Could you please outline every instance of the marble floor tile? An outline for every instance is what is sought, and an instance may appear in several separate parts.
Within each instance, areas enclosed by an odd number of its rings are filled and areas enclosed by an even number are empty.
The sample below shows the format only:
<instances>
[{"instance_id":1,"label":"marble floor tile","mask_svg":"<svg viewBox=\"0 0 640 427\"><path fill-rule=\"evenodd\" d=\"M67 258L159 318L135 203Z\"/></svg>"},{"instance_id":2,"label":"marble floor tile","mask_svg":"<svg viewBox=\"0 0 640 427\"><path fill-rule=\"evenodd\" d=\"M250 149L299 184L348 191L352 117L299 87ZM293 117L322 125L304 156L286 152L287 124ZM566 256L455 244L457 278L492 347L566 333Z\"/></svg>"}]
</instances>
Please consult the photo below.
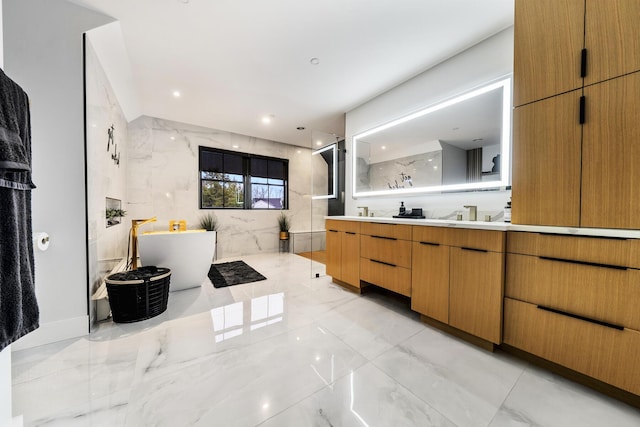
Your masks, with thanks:
<instances>
[{"instance_id":1,"label":"marble floor tile","mask_svg":"<svg viewBox=\"0 0 640 427\"><path fill-rule=\"evenodd\" d=\"M453 423L374 366L370 363L352 372L334 384L326 387L260 425L262 427L294 427L317 426L369 427L382 426L407 427L456 427Z\"/></svg>"},{"instance_id":2,"label":"marble floor tile","mask_svg":"<svg viewBox=\"0 0 640 427\"><path fill-rule=\"evenodd\" d=\"M259 254L241 258L268 278L264 281L216 289L206 279L199 288L170 293L168 310L155 318L129 324L101 322L89 336L16 352L12 354L13 414L24 416L25 426L303 426L469 426L496 427L529 425L538 427L615 425L624 427L639 424L638 410L531 366L502 352L490 353L422 324L404 300L372 288L360 296L333 284L328 276L314 277L309 260L292 254Z\"/></svg>"},{"instance_id":3,"label":"marble floor tile","mask_svg":"<svg viewBox=\"0 0 640 427\"><path fill-rule=\"evenodd\" d=\"M318 326L313 325L285 333L253 345L233 349L204 358L199 363L141 382L133 389L127 415L126 425L135 426L147 425L166 426L191 425L201 426L218 425L233 426L246 426L255 425L296 403L301 399L338 380L365 363L365 359L334 336Z\"/></svg>"},{"instance_id":4,"label":"marble floor tile","mask_svg":"<svg viewBox=\"0 0 640 427\"><path fill-rule=\"evenodd\" d=\"M345 303L333 310L326 313L318 319L318 323L325 327L370 360L374 358L415 334L426 328L419 320L419 314L410 312L407 306L403 312L399 313L390 309L380 302L380 298L374 294L359 297Z\"/></svg>"},{"instance_id":5,"label":"marble floor tile","mask_svg":"<svg viewBox=\"0 0 640 427\"><path fill-rule=\"evenodd\" d=\"M428 328L374 359L373 363L383 371L459 426L487 426L524 370L524 366L506 357L491 353L450 337L441 332Z\"/></svg>"},{"instance_id":6,"label":"marble floor tile","mask_svg":"<svg viewBox=\"0 0 640 427\"><path fill-rule=\"evenodd\" d=\"M592 427L610 426L623 427L640 426L640 409L634 408L622 402L602 396L598 392L536 368L527 368L492 421L489 427L513 427L536 426L561 427L569 426Z\"/></svg>"}]
</instances>

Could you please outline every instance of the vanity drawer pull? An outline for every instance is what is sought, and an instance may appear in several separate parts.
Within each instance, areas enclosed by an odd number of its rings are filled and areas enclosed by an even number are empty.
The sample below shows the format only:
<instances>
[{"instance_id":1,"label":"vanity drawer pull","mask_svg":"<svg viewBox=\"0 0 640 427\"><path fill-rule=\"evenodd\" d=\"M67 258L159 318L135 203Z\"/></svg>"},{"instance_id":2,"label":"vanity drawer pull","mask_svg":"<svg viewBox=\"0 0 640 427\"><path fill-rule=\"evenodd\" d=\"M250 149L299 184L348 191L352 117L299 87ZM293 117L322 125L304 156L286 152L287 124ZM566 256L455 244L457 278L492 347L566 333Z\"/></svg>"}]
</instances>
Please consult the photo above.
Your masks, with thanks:
<instances>
[{"instance_id":1,"label":"vanity drawer pull","mask_svg":"<svg viewBox=\"0 0 640 427\"><path fill-rule=\"evenodd\" d=\"M569 317L603 326L618 330L624 330L625 327L614 324L606 322L593 319L578 315L551 308L545 306L537 305L538 309Z\"/></svg>"},{"instance_id":2,"label":"vanity drawer pull","mask_svg":"<svg viewBox=\"0 0 640 427\"><path fill-rule=\"evenodd\" d=\"M382 236L375 235L371 235L372 238L375 238L389 240L398 240L397 238Z\"/></svg>"},{"instance_id":3,"label":"vanity drawer pull","mask_svg":"<svg viewBox=\"0 0 640 427\"><path fill-rule=\"evenodd\" d=\"M358 233L352 232L347 231L346 233L345 231L346 234L355 235Z\"/></svg>"},{"instance_id":4,"label":"vanity drawer pull","mask_svg":"<svg viewBox=\"0 0 640 427\"><path fill-rule=\"evenodd\" d=\"M373 262L389 266L393 267L397 267L397 265L390 263L385 262L372 259L369 261Z\"/></svg>"},{"instance_id":5,"label":"vanity drawer pull","mask_svg":"<svg viewBox=\"0 0 640 427\"><path fill-rule=\"evenodd\" d=\"M440 246L440 243L430 242L420 241L419 243L423 245L438 246Z\"/></svg>"},{"instance_id":6,"label":"vanity drawer pull","mask_svg":"<svg viewBox=\"0 0 640 427\"><path fill-rule=\"evenodd\" d=\"M330 229L326 231L333 232L338 232L338 230Z\"/></svg>"},{"instance_id":7,"label":"vanity drawer pull","mask_svg":"<svg viewBox=\"0 0 640 427\"><path fill-rule=\"evenodd\" d=\"M572 260L560 258L541 256L539 256L540 259L545 260L561 262L576 264L590 266L606 268L614 269L619 270L628 270L628 267L614 265L597 263L590 262L584 261Z\"/></svg>"},{"instance_id":8,"label":"vanity drawer pull","mask_svg":"<svg viewBox=\"0 0 640 427\"><path fill-rule=\"evenodd\" d=\"M573 234L569 237L576 238L597 239L616 240L620 240L625 241L629 239L624 237L607 236L603 236L581 235L577 235ZM566 237L569 235L565 234L555 233L543 232L541 232L538 234L548 236Z\"/></svg>"},{"instance_id":9,"label":"vanity drawer pull","mask_svg":"<svg viewBox=\"0 0 640 427\"><path fill-rule=\"evenodd\" d=\"M469 247L461 247L462 250L472 251L481 252L488 252L488 250L484 249L473 248Z\"/></svg>"}]
</instances>

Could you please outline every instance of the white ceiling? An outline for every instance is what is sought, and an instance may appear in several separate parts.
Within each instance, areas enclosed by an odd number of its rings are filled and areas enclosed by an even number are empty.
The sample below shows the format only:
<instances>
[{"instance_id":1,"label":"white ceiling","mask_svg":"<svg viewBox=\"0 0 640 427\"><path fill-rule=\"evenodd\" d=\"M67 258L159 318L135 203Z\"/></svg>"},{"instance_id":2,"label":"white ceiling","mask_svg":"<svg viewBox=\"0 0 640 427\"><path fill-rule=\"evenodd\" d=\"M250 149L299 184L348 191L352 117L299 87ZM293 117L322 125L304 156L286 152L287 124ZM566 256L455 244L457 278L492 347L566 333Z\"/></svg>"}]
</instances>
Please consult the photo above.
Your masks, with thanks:
<instances>
[{"instance_id":1,"label":"white ceiling","mask_svg":"<svg viewBox=\"0 0 640 427\"><path fill-rule=\"evenodd\" d=\"M513 0L138 0L69 0L75 3L114 17L119 21L130 64L140 114L204 126L297 145L310 146L312 129L343 136L346 112L513 24ZM264 115L273 117L270 125L264 125L261 120ZM319 58L319 65L310 64L311 58ZM175 90L182 92L178 99L171 95ZM302 125L306 130L295 130Z\"/></svg>"}]
</instances>

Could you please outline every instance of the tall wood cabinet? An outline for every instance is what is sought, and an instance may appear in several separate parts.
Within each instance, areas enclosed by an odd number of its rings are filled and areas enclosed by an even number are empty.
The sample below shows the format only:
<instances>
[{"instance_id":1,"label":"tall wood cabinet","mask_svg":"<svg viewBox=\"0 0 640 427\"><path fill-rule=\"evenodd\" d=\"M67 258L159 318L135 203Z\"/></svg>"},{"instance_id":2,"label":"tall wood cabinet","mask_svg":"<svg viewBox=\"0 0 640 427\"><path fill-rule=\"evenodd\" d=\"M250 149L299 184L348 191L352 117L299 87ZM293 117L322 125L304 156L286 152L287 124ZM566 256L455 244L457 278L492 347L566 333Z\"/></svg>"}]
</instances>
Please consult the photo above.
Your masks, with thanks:
<instances>
[{"instance_id":1,"label":"tall wood cabinet","mask_svg":"<svg viewBox=\"0 0 640 427\"><path fill-rule=\"evenodd\" d=\"M516 0L514 68L513 198L512 223L522 224L640 229L640 216L633 214L639 203L634 196L640 171L636 141L640 132L640 121L636 120L640 106L640 100L636 95L640 86L640 40L634 33L640 18L640 3L636 0L613 0L605 2L594 0Z\"/></svg>"}]
</instances>

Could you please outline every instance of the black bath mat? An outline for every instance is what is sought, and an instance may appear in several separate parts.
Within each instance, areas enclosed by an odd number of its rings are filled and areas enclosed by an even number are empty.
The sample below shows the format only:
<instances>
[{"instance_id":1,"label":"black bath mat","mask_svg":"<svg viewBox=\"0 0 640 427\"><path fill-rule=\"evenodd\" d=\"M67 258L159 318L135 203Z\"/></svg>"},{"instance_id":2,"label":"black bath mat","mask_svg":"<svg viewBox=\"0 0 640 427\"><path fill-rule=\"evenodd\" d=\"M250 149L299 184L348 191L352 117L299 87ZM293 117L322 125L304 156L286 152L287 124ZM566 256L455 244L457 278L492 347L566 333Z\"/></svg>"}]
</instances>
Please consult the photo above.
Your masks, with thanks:
<instances>
[{"instance_id":1,"label":"black bath mat","mask_svg":"<svg viewBox=\"0 0 640 427\"><path fill-rule=\"evenodd\" d=\"M215 288L219 288L234 285L266 280L266 278L243 261L233 261L224 263L212 264L210 269L208 275Z\"/></svg>"}]
</instances>

